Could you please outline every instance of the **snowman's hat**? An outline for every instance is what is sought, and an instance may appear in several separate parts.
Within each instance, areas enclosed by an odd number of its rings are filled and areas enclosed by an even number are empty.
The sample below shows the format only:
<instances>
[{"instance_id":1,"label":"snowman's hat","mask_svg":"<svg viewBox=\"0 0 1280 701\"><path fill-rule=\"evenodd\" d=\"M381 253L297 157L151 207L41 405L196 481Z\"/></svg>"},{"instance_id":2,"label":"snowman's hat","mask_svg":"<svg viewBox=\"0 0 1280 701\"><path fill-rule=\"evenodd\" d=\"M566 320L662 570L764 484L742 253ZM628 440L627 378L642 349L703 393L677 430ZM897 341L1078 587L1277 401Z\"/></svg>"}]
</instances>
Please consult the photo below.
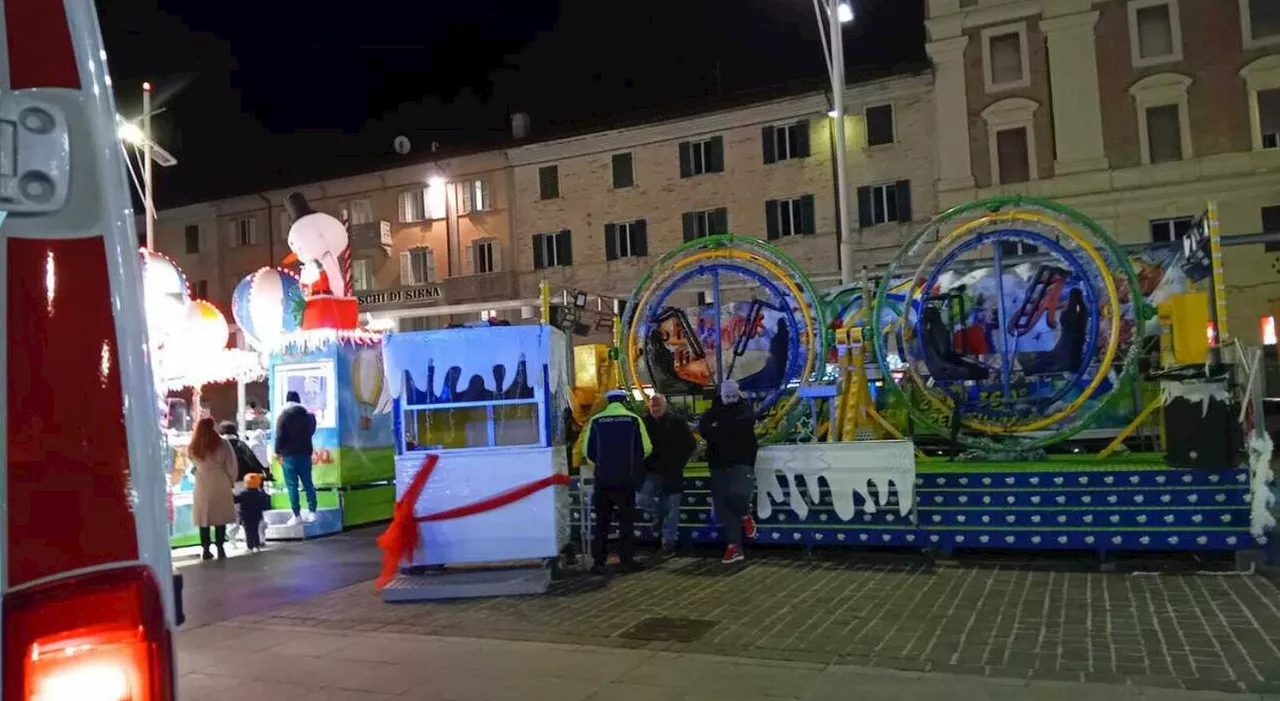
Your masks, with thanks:
<instances>
[{"instance_id":1,"label":"snowman's hat","mask_svg":"<svg viewBox=\"0 0 1280 701\"><path fill-rule=\"evenodd\" d=\"M315 213L306 200L303 194L295 192L287 196L285 200L285 207L295 222L305 216Z\"/></svg>"}]
</instances>

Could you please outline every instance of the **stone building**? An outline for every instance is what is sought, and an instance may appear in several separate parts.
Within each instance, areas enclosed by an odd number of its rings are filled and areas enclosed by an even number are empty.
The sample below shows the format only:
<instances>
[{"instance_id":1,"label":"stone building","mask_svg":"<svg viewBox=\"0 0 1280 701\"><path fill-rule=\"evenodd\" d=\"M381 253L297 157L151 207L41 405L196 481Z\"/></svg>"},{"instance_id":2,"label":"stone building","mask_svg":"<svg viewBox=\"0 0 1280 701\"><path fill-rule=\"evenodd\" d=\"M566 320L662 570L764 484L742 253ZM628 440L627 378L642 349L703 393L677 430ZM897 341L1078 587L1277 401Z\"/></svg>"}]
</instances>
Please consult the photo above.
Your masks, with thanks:
<instances>
[{"instance_id":1,"label":"stone building","mask_svg":"<svg viewBox=\"0 0 1280 701\"><path fill-rule=\"evenodd\" d=\"M928 53L934 65L939 205L943 207L981 197L1023 192L1059 200L1092 215L1123 244L1176 240L1213 199L1218 203L1224 236L1280 231L1280 8L1276 0L927 0ZM1258 243L1225 248L1230 333L1246 343L1259 344L1268 299L1280 296L1280 245Z\"/></svg>"}]
</instances>

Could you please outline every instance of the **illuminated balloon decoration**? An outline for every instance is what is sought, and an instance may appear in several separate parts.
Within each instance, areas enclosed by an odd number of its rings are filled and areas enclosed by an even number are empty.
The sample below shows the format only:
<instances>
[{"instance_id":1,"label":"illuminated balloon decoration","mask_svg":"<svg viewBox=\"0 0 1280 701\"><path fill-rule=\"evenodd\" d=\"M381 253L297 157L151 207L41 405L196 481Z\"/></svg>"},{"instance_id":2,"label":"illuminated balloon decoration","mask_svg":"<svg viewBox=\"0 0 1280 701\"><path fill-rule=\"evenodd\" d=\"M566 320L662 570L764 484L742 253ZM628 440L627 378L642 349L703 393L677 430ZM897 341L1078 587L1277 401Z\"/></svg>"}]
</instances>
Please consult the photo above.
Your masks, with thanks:
<instances>
[{"instance_id":1,"label":"illuminated balloon decoration","mask_svg":"<svg viewBox=\"0 0 1280 701\"><path fill-rule=\"evenodd\" d=\"M372 424L372 415L384 412L389 407L390 395L385 378L382 349L369 345L354 352L351 359L351 382L354 396L361 409L360 425L362 430L368 430Z\"/></svg>"},{"instance_id":2,"label":"illuminated balloon decoration","mask_svg":"<svg viewBox=\"0 0 1280 701\"><path fill-rule=\"evenodd\" d=\"M158 348L185 321L188 304L187 281L184 274L174 261L160 253L143 248L140 252L142 267L145 311L148 333L153 349Z\"/></svg>"},{"instance_id":3,"label":"illuminated balloon decoration","mask_svg":"<svg viewBox=\"0 0 1280 701\"><path fill-rule=\"evenodd\" d=\"M284 337L300 328L305 299L298 279L288 272L277 268L265 267L246 277L237 286L232 297L232 313L236 323L253 347L265 351L277 346Z\"/></svg>"}]
</instances>

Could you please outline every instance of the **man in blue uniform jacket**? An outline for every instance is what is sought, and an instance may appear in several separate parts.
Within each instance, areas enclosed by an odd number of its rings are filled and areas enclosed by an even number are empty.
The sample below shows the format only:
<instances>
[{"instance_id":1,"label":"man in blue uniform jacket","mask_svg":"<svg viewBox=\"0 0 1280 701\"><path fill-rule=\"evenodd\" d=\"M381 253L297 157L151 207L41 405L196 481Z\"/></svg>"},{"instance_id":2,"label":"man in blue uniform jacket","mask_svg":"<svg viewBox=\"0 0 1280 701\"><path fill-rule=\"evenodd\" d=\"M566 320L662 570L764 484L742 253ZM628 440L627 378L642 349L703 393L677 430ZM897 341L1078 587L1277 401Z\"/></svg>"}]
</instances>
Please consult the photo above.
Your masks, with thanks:
<instances>
[{"instance_id":1,"label":"man in blue uniform jacket","mask_svg":"<svg viewBox=\"0 0 1280 701\"><path fill-rule=\"evenodd\" d=\"M624 403L626 391L612 390L606 394L608 405L587 422L583 444L583 458L594 466L594 482L593 507L596 513L597 525L592 550L594 563L592 573L604 574L607 556L606 540L613 521L613 509L618 511L620 560L624 571L638 568L634 558L634 520L635 494L645 477L645 460L652 450L650 439L641 417L627 409Z\"/></svg>"}]
</instances>

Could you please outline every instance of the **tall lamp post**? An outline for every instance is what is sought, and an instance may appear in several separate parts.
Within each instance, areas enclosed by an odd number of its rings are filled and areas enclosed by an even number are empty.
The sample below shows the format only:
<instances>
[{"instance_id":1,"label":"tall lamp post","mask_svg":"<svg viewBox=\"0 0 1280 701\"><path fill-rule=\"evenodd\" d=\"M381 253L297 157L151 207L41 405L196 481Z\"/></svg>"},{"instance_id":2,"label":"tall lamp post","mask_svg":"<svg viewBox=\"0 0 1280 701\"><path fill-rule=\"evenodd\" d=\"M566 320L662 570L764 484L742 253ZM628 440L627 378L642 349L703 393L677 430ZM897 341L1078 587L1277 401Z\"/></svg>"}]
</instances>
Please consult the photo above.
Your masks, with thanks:
<instances>
[{"instance_id":1,"label":"tall lamp post","mask_svg":"<svg viewBox=\"0 0 1280 701\"><path fill-rule=\"evenodd\" d=\"M831 80L833 109L831 115L835 122L836 158L839 219L839 259L842 286L854 283L856 274L855 246L851 237L849 195L847 176L844 99L844 58L842 34L842 25L853 21L854 15L851 5L845 0L812 0L822 39L824 55Z\"/></svg>"},{"instance_id":2,"label":"tall lamp post","mask_svg":"<svg viewBox=\"0 0 1280 701\"><path fill-rule=\"evenodd\" d=\"M130 121L121 121L119 125L119 137L123 144L129 144L141 150L139 158L142 162L143 176L140 188L144 202L145 218L146 244L148 249L155 250L154 232L155 215L152 181L152 162L163 167L170 167L177 164L177 160L171 154L154 142L152 136L151 117L164 109L153 111L151 107L152 85L146 81L142 85L143 97L142 104L141 127Z\"/></svg>"}]
</instances>

